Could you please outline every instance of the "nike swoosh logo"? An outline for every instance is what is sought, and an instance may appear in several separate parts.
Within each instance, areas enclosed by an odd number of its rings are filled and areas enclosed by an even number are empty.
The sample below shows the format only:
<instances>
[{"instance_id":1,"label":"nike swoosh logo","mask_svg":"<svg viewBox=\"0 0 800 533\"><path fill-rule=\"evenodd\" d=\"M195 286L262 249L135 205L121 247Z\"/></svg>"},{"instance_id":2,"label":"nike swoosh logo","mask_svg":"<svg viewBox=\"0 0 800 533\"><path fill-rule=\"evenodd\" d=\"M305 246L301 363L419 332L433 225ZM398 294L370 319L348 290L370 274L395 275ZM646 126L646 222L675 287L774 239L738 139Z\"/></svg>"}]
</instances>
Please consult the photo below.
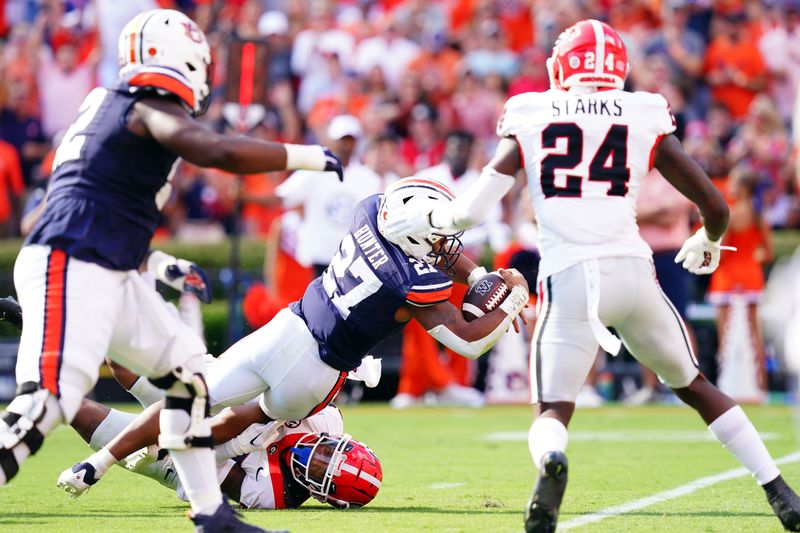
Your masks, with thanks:
<instances>
[{"instance_id":1,"label":"nike swoosh logo","mask_svg":"<svg viewBox=\"0 0 800 533\"><path fill-rule=\"evenodd\" d=\"M264 469L263 467L259 467L256 472L255 479L256 477L256 481L258 481L259 475Z\"/></svg>"},{"instance_id":2,"label":"nike swoosh logo","mask_svg":"<svg viewBox=\"0 0 800 533\"><path fill-rule=\"evenodd\" d=\"M166 482L170 482L170 477L175 475L175 471L172 469L170 468L166 470L165 477L164 477Z\"/></svg>"},{"instance_id":3,"label":"nike swoosh logo","mask_svg":"<svg viewBox=\"0 0 800 533\"><path fill-rule=\"evenodd\" d=\"M252 440L251 438L250 444L254 446L256 445L255 442L255 440L261 435L256 435Z\"/></svg>"}]
</instances>

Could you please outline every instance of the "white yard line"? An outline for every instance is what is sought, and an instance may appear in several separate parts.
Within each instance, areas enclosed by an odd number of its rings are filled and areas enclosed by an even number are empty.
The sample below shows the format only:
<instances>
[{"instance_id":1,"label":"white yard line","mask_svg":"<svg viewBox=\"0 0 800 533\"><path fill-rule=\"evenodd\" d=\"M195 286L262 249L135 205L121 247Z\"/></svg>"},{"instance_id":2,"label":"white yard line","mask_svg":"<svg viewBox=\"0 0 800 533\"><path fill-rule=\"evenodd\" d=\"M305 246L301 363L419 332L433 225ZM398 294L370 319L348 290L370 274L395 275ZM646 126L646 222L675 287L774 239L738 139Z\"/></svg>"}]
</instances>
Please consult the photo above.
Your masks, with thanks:
<instances>
[{"instance_id":1,"label":"white yard line","mask_svg":"<svg viewBox=\"0 0 800 533\"><path fill-rule=\"evenodd\" d=\"M558 525L558 530L567 530L603 520L607 518L617 516L687 495L707 487L732 479L742 477L750 473L745 468L741 467L714 475L700 478L678 487L636 500L568 520ZM775 460L777 464L786 464L800 461L800 451L798 451Z\"/></svg>"},{"instance_id":2,"label":"white yard line","mask_svg":"<svg viewBox=\"0 0 800 533\"><path fill-rule=\"evenodd\" d=\"M687 431L652 430L630 430L626 431L575 431L570 433L569 438L570 442L688 442L707 442L716 441L715 437L707 430ZM508 431L506 432L495 432L484 435L484 440L495 442L520 442L527 441L528 431ZM769 432L760 434L762 440L767 441L779 438L781 434Z\"/></svg>"},{"instance_id":3,"label":"white yard line","mask_svg":"<svg viewBox=\"0 0 800 533\"><path fill-rule=\"evenodd\" d=\"M462 482L437 482L429 485L429 488L436 490L446 490L463 486L465 484Z\"/></svg>"}]
</instances>

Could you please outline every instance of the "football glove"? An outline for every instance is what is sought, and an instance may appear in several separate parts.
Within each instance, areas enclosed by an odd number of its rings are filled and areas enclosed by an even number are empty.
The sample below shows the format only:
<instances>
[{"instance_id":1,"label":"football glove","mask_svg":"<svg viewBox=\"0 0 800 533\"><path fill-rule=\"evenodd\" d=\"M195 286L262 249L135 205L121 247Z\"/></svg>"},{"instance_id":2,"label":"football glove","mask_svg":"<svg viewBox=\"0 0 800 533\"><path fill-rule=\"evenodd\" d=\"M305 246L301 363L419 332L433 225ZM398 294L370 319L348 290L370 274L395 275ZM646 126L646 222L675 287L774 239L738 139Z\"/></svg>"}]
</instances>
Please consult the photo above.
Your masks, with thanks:
<instances>
[{"instance_id":1,"label":"football glove","mask_svg":"<svg viewBox=\"0 0 800 533\"><path fill-rule=\"evenodd\" d=\"M341 162L337 156L329 149L325 148L324 150L325 158L325 171L331 171L336 173L340 182L344 181L343 168Z\"/></svg>"},{"instance_id":2,"label":"football glove","mask_svg":"<svg viewBox=\"0 0 800 533\"><path fill-rule=\"evenodd\" d=\"M18 329L22 329L22 312L20 304L13 297L9 296L4 298L0 298L0 320L8 322Z\"/></svg>"},{"instance_id":3,"label":"football glove","mask_svg":"<svg viewBox=\"0 0 800 533\"><path fill-rule=\"evenodd\" d=\"M721 239L716 241L711 241L707 236L705 228L701 227L696 233L687 239L678 253L675 258L675 263L681 263L684 268L692 273L700 275L710 274L714 272L719 265L721 250L727 250L736 251L736 247L724 246L720 246Z\"/></svg>"},{"instance_id":4,"label":"football glove","mask_svg":"<svg viewBox=\"0 0 800 533\"><path fill-rule=\"evenodd\" d=\"M148 269L158 280L179 291L191 293L197 296L200 301L207 304L212 301L211 285L207 275L198 265L190 261L179 259L155 249L147 260Z\"/></svg>"}]
</instances>

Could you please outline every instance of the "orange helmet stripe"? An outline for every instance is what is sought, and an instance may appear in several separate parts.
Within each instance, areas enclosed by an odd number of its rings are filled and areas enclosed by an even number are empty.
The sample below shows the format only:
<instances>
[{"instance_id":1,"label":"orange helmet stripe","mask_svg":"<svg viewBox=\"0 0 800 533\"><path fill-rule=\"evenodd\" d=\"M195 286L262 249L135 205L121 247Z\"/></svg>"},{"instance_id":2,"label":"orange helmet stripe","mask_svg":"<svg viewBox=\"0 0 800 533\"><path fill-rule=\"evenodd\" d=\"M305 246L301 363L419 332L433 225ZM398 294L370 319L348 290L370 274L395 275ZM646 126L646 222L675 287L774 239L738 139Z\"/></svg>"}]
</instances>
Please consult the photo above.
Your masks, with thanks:
<instances>
[{"instance_id":1,"label":"orange helmet stripe","mask_svg":"<svg viewBox=\"0 0 800 533\"><path fill-rule=\"evenodd\" d=\"M191 108L195 109L195 100L194 91L187 85L175 78L168 75L154 72L141 72L132 76L128 81L129 85L140 87L152 87L164 90L179 97L182 100Z\"/></svg>"},{"instance_id":2,"label":"orange helmet stripe","mask_svg":"<svg viewBox=\"0 0 800 533\"><path fill-rule=\"evenodd\" d=\"M422 184L433 187L451 198L455 198L455 194L446 186L438 181L414 177L409 177L401 180L392 185L392 189L400 187L417 184Z\"/></svg>"}]
</instances>

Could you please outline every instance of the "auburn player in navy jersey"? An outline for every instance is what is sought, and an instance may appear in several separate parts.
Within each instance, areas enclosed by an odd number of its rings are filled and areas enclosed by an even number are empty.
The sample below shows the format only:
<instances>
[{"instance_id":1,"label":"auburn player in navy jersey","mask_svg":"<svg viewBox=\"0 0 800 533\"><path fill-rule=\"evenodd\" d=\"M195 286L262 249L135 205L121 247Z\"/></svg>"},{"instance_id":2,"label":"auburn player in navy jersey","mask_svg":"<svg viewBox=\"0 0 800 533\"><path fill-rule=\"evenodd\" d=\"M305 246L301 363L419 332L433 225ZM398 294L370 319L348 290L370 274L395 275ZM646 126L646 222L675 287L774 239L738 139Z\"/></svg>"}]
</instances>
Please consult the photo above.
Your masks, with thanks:
<instances>
[{"instance_id":1,"label":"auburn player in navy jersey","mask_svg":"<svg viewBox=\"0 0 800 533\"><path fill-rule=\"evenodd\" d=\"M486 271L460 255L461 244L457 236L444 236L434 231L391 242L381 231L388 212L408 204L450 202L454 194L443 185L433 180L406 178L391 185L384 195L374 195L363 200L356 206L349 231L344 237L328 268L310 284L303 297L278 313L271 322L238 342L222 355L209 380L209 394L212 404L235 405L258 396L266 419L302 419L323 409L336 395L349 372L358 369L368 351L415 317L433 337L463 356L475 359L487 351L509 327L527 302L528 288L522 275L513 270L500 271L511 290L510 296L495 310L472 322L466 322L460 311L448 301L454 280L475 281Z\"/></svg>"},{"instance_id":2,"label":"auburn player in navy jersey","mask_svg":"<svg viewBox=\"0 0 800 533\"><path fill-rule=\"evenodd\" d=\"M17 394L0 419L0 485L12 478L26 458L40 448L45 436L61 423L72 420L85 393L94 385L105 354L110 351L115 361L149 378L168 393L160 422L160 445L170 450L200 531L262 531L240 522L224 501L216 481L202 356L206 349L174 317L165 315L157 295L143 282L137 268L147 253L161 203L169 191L169 177L179 157L197 165L243 174L295 168L336 171L341 178L341 165L331 153L319 146L288 145L215 134L194 120L206 110L211 94L209 72L212 57L204 35L194 22L176 10L154 10L140 14L126 25L120 38L120 81L115 87L94 89L87 97L57 151L46 206L20 252L15 267L15 286L25 317L17 366ZM93 474L89 468L81 473L89 480Z\"/></svg>"},{"instance_id":3,"label":"auburn player in navy jersey","mask_svg":"<svg viewBox=\"0 0 800 533\"><path fill-rule=\"evenodd\" d=\"M413 318L417 319L433 337L461 355L474 359L490 349L512 324L528 301L528 287L522 275L513 269L499 271L512 291L496 309L473 321L466 322L460 311L448 301L454 279L472 284L487 272L460 255L461 245L457 236L444 236L435 231L391 241L384 237L382 227L390 212L408 204L450 202L454 193L436 181L407 177L393 184L384 195L374 195L363 200L356 206L351 225L329 267L311 283L303 297L278 313L272 321L238 342L219 357L208 377L208 394L212 406L232 406L235 417L227 421L226 429L233 437L253 424L277 420L296 420L311 417L322 411L335 397L350 372L369 374L370 369L362 367L362 359L370 349ZM131 442L130 434L158 424L157 409L144 411L117 439ZM89 487L69 481L70 492L76 493ZM113 457L120 457L131 449L114 451ZM256 398L258 409L252 404L239 405Z\"/></svg>"}]
</instances>

